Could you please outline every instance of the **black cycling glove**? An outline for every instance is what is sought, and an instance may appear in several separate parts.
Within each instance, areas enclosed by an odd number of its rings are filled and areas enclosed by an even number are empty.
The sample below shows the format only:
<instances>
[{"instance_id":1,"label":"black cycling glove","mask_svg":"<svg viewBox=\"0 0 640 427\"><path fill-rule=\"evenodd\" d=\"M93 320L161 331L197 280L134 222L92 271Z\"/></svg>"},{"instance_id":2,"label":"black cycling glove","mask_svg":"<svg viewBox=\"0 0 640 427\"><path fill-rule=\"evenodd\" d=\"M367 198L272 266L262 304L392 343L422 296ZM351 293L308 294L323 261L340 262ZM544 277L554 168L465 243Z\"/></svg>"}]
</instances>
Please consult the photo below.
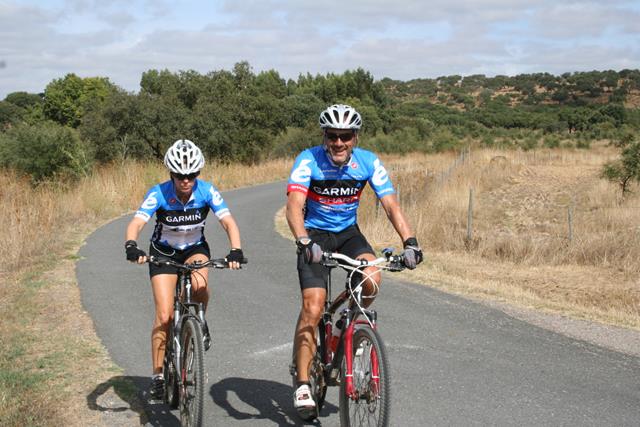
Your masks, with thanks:
<instances>
[{"instance_id":1,"label":"black cycling glove","mask_svg":"<svg viewBox=\"0 0 640 427\"><path fill-rule=\"evenodd\" d=\"M298 248L299 253L302 253L304 262L307 264L318 263L322 260L322 251L321 247L310 238L305 236L297 239L296 244Z\"/></svg>"},{"instance_id":2,"label":"black cycling glove","mask_svg":"<svg viewBox=\"0 0 640 427\"><path fill-rule=\"evenodd\" d=\"M125 243L126 259L129 261L134 262L138 262L139 257L145 257L146 253L142 250L137 247L137 242L133 240L129 240Z\"/></svg>"},{"instance_id":3,"label":"black cycling glove","mask_svg":"<svg viewBox=\"0 0 640 427\"><path fill-rule=\"evenodd\" d=\"M417 265L423 261L423 254L421 249L415 237L410 237L404 241L404 263L407 268L411 269L415 269Z\"/></svg>"},{"instance_id":4,"label":"black cycling glove","mask_svg":"<svg viewBox=\"0 0 640 427\"><path fill-rule=\"evenodd\" d=\"M241 263L244 258L244 257L242 249L239 249L235 248L230 250L229 254L227 255L225 259L228 263L232 262L236 262Z\"/></svg>"}]
</instances>

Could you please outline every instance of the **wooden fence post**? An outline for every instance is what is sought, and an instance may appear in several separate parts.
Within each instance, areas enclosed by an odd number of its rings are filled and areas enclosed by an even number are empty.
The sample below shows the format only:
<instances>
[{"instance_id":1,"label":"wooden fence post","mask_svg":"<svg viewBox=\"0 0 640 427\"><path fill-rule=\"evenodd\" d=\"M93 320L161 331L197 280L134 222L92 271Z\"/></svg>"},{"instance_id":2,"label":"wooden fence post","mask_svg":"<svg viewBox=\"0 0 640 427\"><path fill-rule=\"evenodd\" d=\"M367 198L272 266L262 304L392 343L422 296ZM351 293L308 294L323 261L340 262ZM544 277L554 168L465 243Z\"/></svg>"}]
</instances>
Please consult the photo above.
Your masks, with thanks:
<instances>
[{"instance_id":1,"label":"wooden fence post","mask_svg":"<svg viewBox=\"0 0 640 427\"><path fill-rule=\"evenodd\" d=\"M569 242L572 242L573 238L573 202L569 205L568 210L568 238Z\"/></svg>"},{"instance_id":2,"label":"wooden fence post","mask_svg":"<svg viewBox=\"0 0 640 427\"><path fill-rule=\"evenodd\" d=\"M467 226L467 234L466 238L469 245L472 241L472 223L473 201L473 188L470 188L469 195L468 211Z\"/></svg>"}]
</instances>

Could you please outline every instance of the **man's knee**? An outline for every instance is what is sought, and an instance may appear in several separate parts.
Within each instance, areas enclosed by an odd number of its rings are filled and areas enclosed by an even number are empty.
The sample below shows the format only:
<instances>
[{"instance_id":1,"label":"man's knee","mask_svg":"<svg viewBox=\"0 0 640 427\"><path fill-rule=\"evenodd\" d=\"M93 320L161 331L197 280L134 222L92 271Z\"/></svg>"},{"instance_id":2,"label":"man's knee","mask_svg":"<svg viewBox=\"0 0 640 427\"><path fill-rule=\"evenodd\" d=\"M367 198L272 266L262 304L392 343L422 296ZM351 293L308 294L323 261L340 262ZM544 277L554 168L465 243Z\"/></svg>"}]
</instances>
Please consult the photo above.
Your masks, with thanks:
<instances>
[{"instance_id":1,"label":"man's knee","mask_svg":"<svg viewBox=\"0 0 640 427\"><path fill-rule=\"evenodd\" d=\"M381 278L380 270L376 268L366 269L364 272L354 272L351 277L350 284L351 288L354 289L359 286L363 286L365 288L378 287L381 283L382 279Z\"/></svg>"},{"instance_id":2,"label":"man's knee","mask_svg":"<svg viewBox=\"0 0 640 427\"><path fill-rule=\"evenodd\" d=\"M319 294L313 293L304 296L302 303L301 318L305 323L310 323L317 324L321 316L324 309L324 296Z\"/></svg>"}]
</instances>

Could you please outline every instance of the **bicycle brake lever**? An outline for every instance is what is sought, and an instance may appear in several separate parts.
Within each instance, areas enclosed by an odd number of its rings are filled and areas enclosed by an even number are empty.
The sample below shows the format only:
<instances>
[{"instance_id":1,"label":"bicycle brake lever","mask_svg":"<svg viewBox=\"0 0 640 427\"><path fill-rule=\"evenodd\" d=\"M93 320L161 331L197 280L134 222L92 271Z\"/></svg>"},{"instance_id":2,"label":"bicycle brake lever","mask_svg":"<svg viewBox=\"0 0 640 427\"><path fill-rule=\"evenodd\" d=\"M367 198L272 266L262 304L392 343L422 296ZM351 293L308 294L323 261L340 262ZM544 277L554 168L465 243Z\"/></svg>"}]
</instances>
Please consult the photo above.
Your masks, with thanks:
<instances>
[{"instance_id":1,"label":"bicycle brake lever","mask_svg":"<svg viewBox=\"0 0 640 427\"><path fill-rule=\"evenodd\" d=\"M391 247L387 247L382 250L382 253L387 259L391 257L395 249Z\"/></svg>"}]
</instances>

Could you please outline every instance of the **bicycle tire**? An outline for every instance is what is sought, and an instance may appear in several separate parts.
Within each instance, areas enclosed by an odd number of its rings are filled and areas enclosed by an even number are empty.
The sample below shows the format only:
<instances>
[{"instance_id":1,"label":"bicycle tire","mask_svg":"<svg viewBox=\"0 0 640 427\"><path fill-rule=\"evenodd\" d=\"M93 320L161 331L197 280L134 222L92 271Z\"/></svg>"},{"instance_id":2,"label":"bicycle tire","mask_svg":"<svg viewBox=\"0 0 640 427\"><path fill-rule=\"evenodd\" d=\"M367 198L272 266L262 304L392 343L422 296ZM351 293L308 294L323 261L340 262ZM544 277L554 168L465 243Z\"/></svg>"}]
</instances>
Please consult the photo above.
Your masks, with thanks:
<instances>
[{"instance_id":1,"label":"bicycle tire","mask_svg":"<svg viewBox=\"0 0 640 427\"><path fill-rule=\"evenodd\" d=\"M169 332L166 340L163 367L165 386L165 403L169 405L172 409L176 409L178 407L179 399L178 380L177 382L178 375L174 363L175 352L174 341L174 332L175 334L173 323L169 328Z\"/></svg>"},{"instance_id":2,"label":"bicycle tire","mask_svg":"<svg viewBox=\"0 0 640 427\"><path fill-rule=\"evenodd\" d=\"M325 328L324 321L321 320L316 332L317 341L316 344L316 349L310 374L310 379L313 375L314 380L312 390L316 404L317 411L318 415L324 404L327 390L327 385L325 380L324 365L323 361L325 349Z\"/></svg>"},{"instance_id":3,"label":"bicycle tire","mask_svg":"<svg viewBox=\"0 0 640 427\"><path fill-rule=\"evenodd\" d=\"M324 404L327 388L324 376L324 366L322 362L324 349L324 325L322 321L316 329L316 350L311 364L309 368L309 380L311 392L316 405L313 411L298 411L298 415L305 421L311 421L317 418ZM294 390L297 388L297 379L295 373L292 377L292 383Z\"/></svg>"},{"instance_id":4,"label":"bicycle tire","mask_svg":"<svg viewBox=\"0 0 640 427\"><path fill-rule=\"evenodd\" d=\"M353 357L353 385L359 396L355 399L347 395L345 375L345 364L343 356L343 367L341 375L339 398L339 409L341 426L345 427L368 426L374 426L381 427L389 425L390 402L390 381L389 367L384 346L379 334L368 326L360 327L354 332L352 353ZM372 363L375 357L377 361L379 381L377 384L372 377Z\"/></svg>"},{"instance_id":5,"label":"bicycle tire","mask_svg":"<svg viewBox=\"0 0 640 427\"><path fill-rule=\"evenodd\" d=\"M202 331L200 322L194 316L188 316L185 320L182 327L181 346L181 371L182 384L180 396L180 418L182 426L201 426L203 418L204 392L204 353Z\"/></svg>"}]
</instances>

